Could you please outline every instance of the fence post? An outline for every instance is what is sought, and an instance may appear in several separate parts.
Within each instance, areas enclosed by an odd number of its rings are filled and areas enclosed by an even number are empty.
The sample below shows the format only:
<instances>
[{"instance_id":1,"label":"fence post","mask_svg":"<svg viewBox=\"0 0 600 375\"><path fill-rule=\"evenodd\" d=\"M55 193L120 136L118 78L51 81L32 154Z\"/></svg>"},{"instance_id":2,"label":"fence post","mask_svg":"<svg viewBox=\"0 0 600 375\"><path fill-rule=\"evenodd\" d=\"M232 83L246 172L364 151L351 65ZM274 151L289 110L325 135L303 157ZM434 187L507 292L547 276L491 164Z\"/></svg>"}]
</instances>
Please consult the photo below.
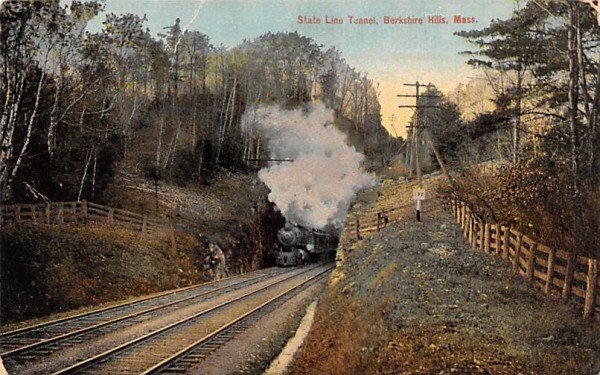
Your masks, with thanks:
<instances>
[{"instance_id":1,"label":"fence post","mask_svg":"<svg viewBox=\"0 0 600 375\"><path fill-rule=\"evenodd\" d=\"M468 241L472 249L473 239L473 230L474 224L472 215L469 212L468 219Z\"/></svg>"},{"instance_id":2,"label":"fence post","mask_svg":"<svg viewBox=\"0 0 600 375\"><path fill-rule=\"evenodd\" d=\"M146 233L147 227L147 215L145 214L143 215L142 226L142 230L141 228L142 233Z\"/></svg>"},{"instance_id":3,"label":"fence post","mask_svg":"<svg viewBox=\"0 0 600 375\"><path fill-rule=\"evenodd\" d=\"M379 232L380 230L381 213L379 211L377 214L377 222L376 231Z\"/></svg>"},{"instance_id":4,"label":"fence post","mask_svg":"<svg viewBox=\"0 0 600 375\"><path fill-rule=\"evenodd\" d=\"M37 213L36 206L34 205L30 205L31 216L34 224L37 224Z\"/></svg>"},{"instance_id":5,"label":"fence post","mask_svg":"<svg viewBox=\"0 0 600 375\"><path fill-rule=\"evenodd\" d=\"M69 203L71 205L72 209L73 219L75 223L78 223L78 219L77 204L78 202L77 201Z\"/></svg>"},{"instance_id":6,"label":"fence post","mask_svg":"<svg viewBox=\"0 0 600 375\"><path fill-rule=\"evenodd\" d=\"M519 271L519 265L521 253L522 240L523 236L520 232L518 232L517 239L517 244L515 248L515 252L513 262L513 269L517 274L521 273Z\"/></svg>"},{"instance_id":7,"label":"fence post","mask_svg":"<svg viewBox=\"0 0 600 375\"><path fill-rule=\"evenodd\" d=\"M356 235L357 240L361 240L362 239L360 235L360 220L358 219L356 219Z\"/></svg>"},{"instance_id":8,"label":"fence post","mask_svg":"<svg viewBox=\"0 0 600 375\"><path fill-rule=\"evenodd\" d=\"M500 223L496 223L495 238L495 252L497 255L501 253L501 225Z\"/></svg>"},{"instance_id":9,"label":"fence post","mask_svg":"<svg viewBox=\"0 0 600 375\"><path fill-rule=\"evenodd\" d=\"M483 221L480 220L482 219L476 218L475 221L476 226L477 230L475 232L475 237L473 240L473 246L475 246L475 250L483 250ZM479 245L478 246L477 241L479 241Z\"/></svg>"},{"instance_id":10,"label":"fence post","mask_svg":"<svg viewBox=\"0 0 600 375\"><path fill-rule=\"evenodd\" d=\"M598 265L599 261L596 259L588 259L588 270L586 278L586 289L584 309L584 318L587 319L592 318L594 315L596 303L596 293L598 282Z\"/></svg>"},{"instance_id":11,"label":"fence post","mask_svg":"<svg viewBox=\"0 0 600 375\"><path fill-rule=\"evenodd\" d=\"M473 250L477 250L478 248L477 241L480 234L479 221L479 219L478 218L474 216L473 219L473 233L472 244Z\"/></svg>"},{"instance_id":12,"label":"fence post","mask_svg":"<svg viewBox=\"0 0 600 375\"><path fill-rule=\"evenodd\" d=\"M532 282L533 280L535 261L535 254L537 247L537 242L534 242L530 249L530 252L527 263L526 277L529 282Z\"/></svg>"},{"instance_id":13,"label":"fence post","mask_svg":"<svg viewBox=\"0 0 600 375\"><path fill-rule=\"evenodd\" d=\"M490 224L486 223L483 226L483 232L484 230L482 242L482 247L485 253L489 254L490 252L490 235L491 233L490 228Z\"/></svg>"},{"instance_id":14,"label":"fence post","mask_svg":"<svg viewBox=\"0 0 600 375\"><path fill-rule=\"evenodd\" d=\"M505 228L503 243L502 249L503 255L502 253L502 258L506 260L509 260L509 256L510 236L511 230L510 226Z\"/></svg>"},{"instance_id":15,"label":"fence post","mask_svg":"<svg viewBox=\"0 0 600 375\"><path fill-rule=\"evenodd\" d=\"M467 209L465 206L465 204L463 202L462 209L462 224L463 234L465 238L469 238L468 234L469 227Z\"/></svg>"},{"instance_id":16,"label":"fence post","mask_svg":"<svg viewBox=\"0 0 600 375\"><path fill-rule=\"evenodd\" d=\"M88 207L87 200L82 200L81 203L81 210L83 218L84 223L87 224L88 220Z\"/></svg>"},{"instance_id":17,"label":"fence post","mask_svg":"<svg viewBox=\"0 0 600 375\"><path fill-rule=\"evenodd\" d=\"M46 208L46 213L45 211L46 217L46 224L51 224L51 207L50 203L47 203Z\"/></svg>"},{"instance_id":18,"label":"fence post","mask_svg":"<svg viewBox=\"0 0 600 375\"><path fill-rule=\"evenodd\" d=\"M484 225L482 220L478 218L477 221L477 229L475 245L477 249L477 245L478 246L478 250L483 251L484 247ZM479 240L479 244L477 244L477 240Z\"/></svg>"},{"instance_id":19,"label":"fence post","mask_svg":"<svg viewBox=\"0 0 600 375\"><path fill-rule=\"evenodd\" d=\"M57 220L58 224L63 224L64 222L64 204L63 202L59 202L58 205L58 216Z\"/></svg>"},{"instance_id":20,"label":"fence post","mask_svg":"<svg viewBox=\"0 0 600 375\"><path fill-rule=\"evenodd\" d=\"M477 219L473 214L472 219L472 235L471 242L472 240L471 246L473 250L476 250L477 246L477 239L479 231L478 228L478 221Z\"/></svg>"},{"instance_id":21,"label":"fence post","mask_svg":"<svg viewBox=\"0 0 600 375\"><path fill-rule=\"evenodd\" d=\"M458 200L455 196L454 198L454 217L458 220L459 220L460 212L460 208Z\"/></svg>"},{"instance_id":22,"label":"fence post","mask_svg":"<svg viewBox=\"0 0 600 375\"><path fill-rule=\"evenodd\" d=\"M546 281L544 291L547 295L550 292L552 283L553 283L553 277L555 261L555 254L556 252L552 247L548 256L547 267Z\"/></svg>"},{"instance_id":23,"label":"fence post","mask_svg":"<svg viewBox=\"0 0 600 375\"><path fill-rule=\"evenodd\" d=\"M107 220L109 225L113 225L114 221L114 208L110 208L109 211Z\"/></svg>"},{"instance_id":24,"label":"fence post","mask_svg":"<svg viewBox=\"0 0 600 375\"><path fill-rule=\"evenodd\" d=\"M575 266L575 254L572 252L570 252L567 261L567 265L565 275L564 283L562 293L562 299L568 299L571 293L572 287L572 283L574 274Z\"/></svg>"},{"instance_id":25,"label":"fence post","mask_svg":"<svg viewBox=\"0 0 600 375\"><path fill-rule=\"evenodd\" d=\"M471 244L471 240L470 227L471 223L470 220L470 216L465 211L464 235L467 240L468 243Z\"/></svg>"}]
</instances>

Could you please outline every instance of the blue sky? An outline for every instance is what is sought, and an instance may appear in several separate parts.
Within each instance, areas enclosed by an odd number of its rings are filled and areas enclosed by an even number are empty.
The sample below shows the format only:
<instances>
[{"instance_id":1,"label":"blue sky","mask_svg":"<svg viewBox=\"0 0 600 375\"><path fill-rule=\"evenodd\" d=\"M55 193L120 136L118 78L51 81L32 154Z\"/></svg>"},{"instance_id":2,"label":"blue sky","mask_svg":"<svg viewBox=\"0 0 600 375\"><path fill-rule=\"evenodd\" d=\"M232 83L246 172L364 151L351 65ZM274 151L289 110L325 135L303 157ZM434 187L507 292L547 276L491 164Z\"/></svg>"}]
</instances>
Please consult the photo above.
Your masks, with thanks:
<instances>
[{"instance_id":1,"label":"blue sky","mask_svg":"<svg viewBox=\"0 0 600 375\"><path fill-rule=\"evenodd\" d=\"M148 20L146 24L154 34L161 32L163 28L174 23L175 18L180 18L183 26L189 25L189 29L201 31L209 36L213 44L233 47L245 39L252 39L268 31L295 31L314 38L316 42L326 47L336 46L351 65L366 73L380 83L382 108L384 123L389 123L389 117L393 112L399 119L396 128L402 127L410 115L410 110L399 110L396 94L406 92L403 82L421 81L434 83L444 91L452 90L459 82L466 82L467 77L476 74L464 62L466 58L457 53L471 47L465 42L452 34L456 31L484 27L493 19L501 19L509 17L514 8L515 0L324 0L206 0L202 6L200 0L107 0L106 12L146 14ZM383 16L398 17L420 17L425 19L425 25L383 25ZM379 25L349 25L347 15L358 17L375 17ZM297 16L318 17L323 21L320 25L297 24ZM453 24L453 15L460 15L467 17L476 17L477 24ZM426 24L429 15L439 15L445 17L450 23L440 25ZM325 25L324 20L327 15L344 19L344 25ZM198 15L192 22L193 15L201 5ZM92 25L99 25L102 20L96 20Z\"/></svg>"}]
</instances>

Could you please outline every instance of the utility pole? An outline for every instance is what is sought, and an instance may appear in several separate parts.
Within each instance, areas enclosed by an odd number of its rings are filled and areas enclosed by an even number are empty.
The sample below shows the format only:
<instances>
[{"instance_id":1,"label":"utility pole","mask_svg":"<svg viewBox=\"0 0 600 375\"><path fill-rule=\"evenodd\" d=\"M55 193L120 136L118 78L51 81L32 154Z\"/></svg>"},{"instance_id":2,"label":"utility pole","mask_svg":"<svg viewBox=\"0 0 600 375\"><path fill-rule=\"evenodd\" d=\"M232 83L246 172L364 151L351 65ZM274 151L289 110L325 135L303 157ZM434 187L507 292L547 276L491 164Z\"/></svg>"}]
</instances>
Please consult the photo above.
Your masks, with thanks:
<instances>
[{"instance_id":1,"label":"utility pole","mask_svg":"<svg viewBox=\"0 0 600 375\"><path fill-rule=\"evenodd\" d=\"M394 125L395 123L396 118L395 114L391 114L390 117L390 125L392 128L394 132L394 136L395 134L396 138L398 138L398 134L396 130Z\"/></svg>"},{"instance_id":2,"label":"utility pole","mask_svg":"<svg viewBox=\"0 0 600 375\"><path fill-rule=\"evenodd\" d=\"M425 197L422 182L422 176L419 157L420 129L420 110L427 108L438 108L438 105L420 105L419 100L421 98L433 98L440 97L437 95L424 95L420 94L420 87L430 88L434 85L428 84L422 84L417 81L416 83L404 83L404 86L415 87L415 95L398 94L397 96L404 98L415 98L415 105L399 105L399 108L411 108L415 109L415 115L414 124L407 126L407 134L409 128L410 130L411 140L409 145L411 153L410 154L407 148L407 156L411 154L411 167L410 172L412 176L413 164L416 171L418 184L419 189L414 192L413 197L416 202L416 217L417 221L420 221L421 204Z\"/></svg>"}]
</instances>

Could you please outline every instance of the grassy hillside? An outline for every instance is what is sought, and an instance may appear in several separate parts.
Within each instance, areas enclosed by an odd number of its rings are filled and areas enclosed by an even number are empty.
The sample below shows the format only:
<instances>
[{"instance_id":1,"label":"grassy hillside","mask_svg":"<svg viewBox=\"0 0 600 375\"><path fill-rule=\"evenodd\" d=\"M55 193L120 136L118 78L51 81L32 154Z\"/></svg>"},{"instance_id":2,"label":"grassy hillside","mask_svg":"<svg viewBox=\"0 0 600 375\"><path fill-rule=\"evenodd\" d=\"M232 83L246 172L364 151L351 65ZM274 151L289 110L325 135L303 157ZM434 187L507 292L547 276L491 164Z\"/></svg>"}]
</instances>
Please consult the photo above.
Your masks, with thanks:
<instances>
[{"instance_id":1,"label":"grassy hillside","mask_svg":"<svg viewBox=\"0 0 600 375\"><path fill-rule=\"evenodd\" d=\"M282 216L266 200L267 188L253 176L240 174L224 174L208 185L179 186L162 184L159 188L159 211L156 212L154 188L149 181L130 176L119 178L105 194L102 201L108 205L173 220L176 228L176 248L172 247L168 238L159 236L144 236L140 233L100 226L50 226L44 225L3 228L0 280L2 284L2 303L0 316L3 323L36 317L81 307L206 281L213 274L203 272L210 242L217 244L222 248L227 260L226 273L234 274L273 265L276 242L276 232L283 224Z\"/></svg>"},{"instance_id":2,"label":"grassy hillside","mask_svg":"<svg viewBox=\"0 0 600 375\"><path fill-rule=\"evenodd\" d=\"M134 232L101 226L57 226L37 225L6 228L2 231L0 266L2 301L0 316L2 323L29 318L76 308L196 283L202 280L201 265L201 252L194 238L183 234L177 236L178 250L173 249L168 238L159 236L142 236Z\"/></svg>"},{"instance_id":3,"label":"grassy hillside","mask_svg":"<svg viewBox=\"0 0 600 375\"><path fill-rule=\"evenodd\" d=\"M316 311L314 324L302 348L295 358L290 373L299 374L350 374L367 373L402 374L597 374L600 367L600 326L581 320L581 308L552 298L531 287L500 260L480 252L470 250L457 224L441 203L430 200L425 202L421 222L415 221L412 203L402 211L400 219L379 232L352 243L342 241L338 255L340 262ZM359 217L368 212L410 204L415 183L395 182L361 194L351 213ZM435 181L425 179L425 190L435 192Z\"/></svg>"}]
</instances>

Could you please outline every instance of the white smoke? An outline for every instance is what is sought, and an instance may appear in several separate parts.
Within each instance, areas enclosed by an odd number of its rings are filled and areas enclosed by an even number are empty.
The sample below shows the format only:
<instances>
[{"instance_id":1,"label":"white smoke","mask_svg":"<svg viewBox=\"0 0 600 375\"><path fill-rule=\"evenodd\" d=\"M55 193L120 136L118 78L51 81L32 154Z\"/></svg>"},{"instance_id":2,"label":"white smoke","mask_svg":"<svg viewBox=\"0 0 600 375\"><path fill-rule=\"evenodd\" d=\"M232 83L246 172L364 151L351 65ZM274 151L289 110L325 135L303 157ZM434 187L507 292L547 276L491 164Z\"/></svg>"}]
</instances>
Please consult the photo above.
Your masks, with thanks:
<instances>
[{"instance_id":1,"label":"white smoke","mask_svg":"<svg viewBox=\"0 0 600 375\"><path fill-rule=\"evenodd\" d=\"M246 111L242 120L248 131L251 123L266 138L271 159L293 159L293 162L280 162L259 171L259 177L270 189L269 199L277 205L288 220L315 228L321 228L329 224L340 227L353 196L361 189L375 184L375 177L361 170L360 164L364 156L347 144L346 135L333 125L334 113L320 102L312 105L306 110L284 110L277 106L261 106L250 108Z\"/></svg>"}]
</instances>

